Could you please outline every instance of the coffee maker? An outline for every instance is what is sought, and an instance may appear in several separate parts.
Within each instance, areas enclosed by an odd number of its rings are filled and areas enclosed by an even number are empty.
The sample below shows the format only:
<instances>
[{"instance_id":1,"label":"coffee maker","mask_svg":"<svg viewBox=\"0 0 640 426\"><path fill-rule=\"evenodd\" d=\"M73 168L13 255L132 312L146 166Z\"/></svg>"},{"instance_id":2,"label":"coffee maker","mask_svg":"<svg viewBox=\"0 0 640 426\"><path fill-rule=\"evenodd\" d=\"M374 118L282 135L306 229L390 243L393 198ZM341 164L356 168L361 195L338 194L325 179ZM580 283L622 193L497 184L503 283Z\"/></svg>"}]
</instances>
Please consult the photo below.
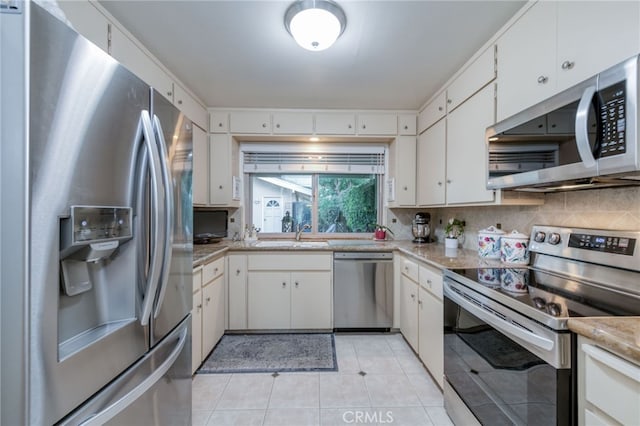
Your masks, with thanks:
<instances>
[{"instance_id":1,"label":"coffee maker","mask_svg":"<svg viewBox=\"0 0 640 426\"><path fill-rule=\"evenodd\" d=\"M413 242L418 244L430 242L430 214L423 212L419 212L415 214L415 216L412 225L412 233L414 238Z\"/></svg>"}]
</instances>

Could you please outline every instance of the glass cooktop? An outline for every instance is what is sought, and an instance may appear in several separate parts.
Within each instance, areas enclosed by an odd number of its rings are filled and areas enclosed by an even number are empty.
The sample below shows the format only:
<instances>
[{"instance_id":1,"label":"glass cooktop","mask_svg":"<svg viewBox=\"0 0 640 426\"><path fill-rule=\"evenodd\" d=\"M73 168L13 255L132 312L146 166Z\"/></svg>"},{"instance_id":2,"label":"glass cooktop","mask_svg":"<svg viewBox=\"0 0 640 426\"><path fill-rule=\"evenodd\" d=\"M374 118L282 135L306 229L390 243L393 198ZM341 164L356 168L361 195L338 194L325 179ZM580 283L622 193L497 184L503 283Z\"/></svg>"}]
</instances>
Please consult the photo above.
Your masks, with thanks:
<instances>
[{"instance_id":1,"label":"glass cooktop","mask_svg":"<svg viewBox=\"0 0 640 426\"><path fill-rule=\"evenodd\" d=\"M558 319L573 317L606 316L635 316L640 315L640 308L639 297L608 289L541 271L525 268L475 268L450 271L449 275L458 275L464 278L461 282L493 299L514 309L520 311L535 310L538 314L544 314Z\"/></svg>"}]
</instances>

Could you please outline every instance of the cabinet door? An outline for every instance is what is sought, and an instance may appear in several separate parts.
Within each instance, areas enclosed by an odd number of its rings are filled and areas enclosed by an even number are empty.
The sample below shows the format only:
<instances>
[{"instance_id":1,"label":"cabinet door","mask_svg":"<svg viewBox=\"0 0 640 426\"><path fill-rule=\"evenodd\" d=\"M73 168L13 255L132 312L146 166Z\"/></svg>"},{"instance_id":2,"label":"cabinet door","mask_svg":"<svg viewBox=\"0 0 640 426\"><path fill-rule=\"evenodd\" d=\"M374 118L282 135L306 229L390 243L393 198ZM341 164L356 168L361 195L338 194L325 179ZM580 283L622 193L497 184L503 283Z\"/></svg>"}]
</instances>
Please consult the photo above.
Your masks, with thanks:
<instances>
[{"instance_id":1,"label":"cabinet door","mask_svg":"<svg viewBox=\"0 0 640 426\"><path fill-rule=\"evenodd\" d=\"M210 118L209 131L212 133L227 133L229 128L229 113L223 112L219 112L210 112Z\"/></svg>"},{"instance_id":2,"label":"cabinet door","mask_svg":"<svg viewBox=\"0 0 640 426\"><path fill-rule=\"evenodd\" d=\"M494 46L490 46L454 80L447 89L447 109L449 112L453 110L471 96L494 79L496 74L495 63L495 50Z\"/></svg>"},{"instance_id":3,"label":"cabinet door","mask_svg":"<svg viewBox=\"0 0 640 426\"><path fill-rule=\"evenodd\" d=\"M173 103L173 80L168 76L164 70L130 39L115 26L111 25L111 55L148 84L154 87L159 93Z\"/></svg>"},{"instance_id":4,"label":"cabinet door","mask_svg":"<svg viewBox=\"0 0 640 426\"><path fill-rule=\"evenodd\" d=\"M193 161L192 186L193 190L193 205L207 205L209 200L209 144L206 132L197 126L193 126L193 151L192 155Z\"/></svg>"},{"instance_id":5,"label":"cabinet door","mask_svg":"<svg viewBox=\"0 0 640 426\"><path fill-rule=\"evenodd\" d=\"M67 18L72 24L76 31L106 52L108 52L108 30L109 22L105 16L92 4L88 1L66 0L57 2Z\"/></svg>"},{"instance_id":6,"label":"cabinet door","mask_svg":"<svg viewBox=\"0 0 640 426\"><path fill-rule=\"evenodd\" d=\"M398 135L416 135L416 131L417 121L416 115L412 114L402 114L398 116Z\"/></svg>"},{"instance_id":7,"label":"cabinet door","mask_svg":"<svg viewBox=\"0 0 640 426\"><path fill-rule=\"evenodd\" d=\"M220 276L202 289L203 305L202 330L202 355L203 359L209 354L224 332L224 277Z\"/></svg>"},{"instance_id":8,"label":"cabinet door","mask_svg":"<svg viewBox=\"0 0 640 426\"><path fill-rule=\"evenodd\" d=\"M556 75L556 10L558 2L552 2L540 1L533 5L498 41L498 82L497 105L497 120L500 121L554 94L557 86ZM580 8L586 2L579 2Z\"/></svg>"},{"instance_id":9,"label":"cabinet door","mask_svg":"<svg viewBox=\"0 0 640 426\"><path fill-rule=\"evenodd\" d=\"M351 135L355 134L355 115L344 113L318 113L315 117L315 133L321 135L330 135L334 134L343 135Z\"/></svg>"},{"instance_id":10,"label":"cabinet door","mask_svg":"<svg viewBox=\"0 0 640 426\"><path fill-rule=\"evenodd\" d=\"M204 129L206 129L208 125L208 114L206 108L200 104L200 103L178 84L174 84L174 105L181 111L194 123Z\"/></svg>"},{"instance_id":11,"label":"cabinet door","mask_svg":"<svg viewBox=\"0 0 640 426\"><path fill-rule=\"evenodd\" d=\"M418 114L418 132L421 133L445 116L446 112L446 92L443 91Z\"/></svg>"},{"instance_id":12,"label":"cabinet door","mask_svg":"<svg viewBox=\"0 0 640 426\"><path fill-rule=\"evenodd\" d=\"M231 136L226 134L210 134L209 157L209 200L211 205L227 205L231 203L232 196L231 157Z\"/></svg>"},{"instance_id":13,"label":"cabinet door","mask_svg":"<svg viewBox=\"0 0 640 426\"><path fill-rule=\"evenodd\" d=\"M247 329L247 270L246 272L247 259L246 255L240 255L232 254L227 257L228 265L227 273L228 281L228 328L231 330L242 330Z\"/></svg>"},{"instance_id":14,"label":"cabinet door","mask_svg":"<svg viewBox=\"0 0 640 426\"><path fill-rule=\"evenodd\" d=\"M246 111L244 112L232 112L230 115L230 129L231 133L241 133L264 134L271 133L271 115L267 112L258 111L254 112L252 111Z\"/></svg>"},{"instance_id":15,"label":"cabinet door","mask_svg":"<svg viewBox=\"0 0 640 426\"><path fill-rule=\"evenodd\" d=\"M574 85L640 52L639 38L640 30L640 1L590 1L570 2L559 1L557 6L558 34L556 71L558 75L558 91Z\"/></svg>"},{"instance_id":16,"label":"cabinet door","mask_svg":"<svg viewBox=\"0 0 640 426\"><path fill-rule=\"evenodd\" d=\"M485 132L487 127L494 123L494 85L489 85L461 105L447 117L447 182L446 195L448 204L489 202L493 201L494 195L493 191L486 189L487 171L487 157L485 141Z\"/></svg>"},{"instance_id":17,"label":"cabinet door","mask_svg":"<svg viewBox=\"0 0 640 426\"><path fill-rule=\"evenodd\" d=\"M257 330L264 329L290 329L290 310L291 306L290 293L290 274L286 272L259 271L261 272L249 272L247 281L248 289L248 328Z\"/></svg>"},{"instance_id":18,"label":"cabinet door","mask_svg":"<svg viewBox=\"0 0 640 426\"><path fill-rule=\"evenodd\" d=\"M358 117L358 134L363 135L397 135L397 116L394 114L360 114Z\"/></svg>"},{"instance_id":19,"label":"cabinet door","mask_svg":"<svg viewBox=\"0 0 640 426\"><path fill-rule=\"evenodd\" d=\"M416 184L417 200L417 204L421 206L442 205L445 203L445 172L446 150L446 120L442 119L418 136L417 147L417 180Z\"/></svg>"},{"instance_id":20,"label":"cabinet door","mask_svg":"<svg viewBox=\"0 0 640 426\"><path fill-rule=\"evenodd\" d=\"M419 319L419 356L442 390L443 387L443 352L444 348L443 339L443 306L441 301L422 288L419 288L419 307L418 311Z\"/></svg>"},{"instance_id":21,"label":"cabinet door","mask_svg":"<svg viewBox=\"0 0 640 426\"><path fill-rule=\"evenodd\" d=\"M331 303L332 299L331 286L331 272L296 272L291 274L291 328L296 329L327 329L332 328Z\"/></svg>"},{"instance_id":22,"label":"cabinet door","mask_svg":"<svg viewBox=\"0 0 640 426\"><path fill-rule=\"evenodd\" d=\"M202 346L202 319L203 315L202 292L199 290L193 294L192 323L192 375L198 368L203 361Z\"/></svg>"},{"instance_id":23,"label":"cabinet door","mask_svg":"<svg viewBox=\"0 0 640 426\"><path fill-rule=\"evenodd\" d=\"M401 275L401 302L400 307L401 313L400 317L401 323L401 331L403 335L412 348L417 352L419 350L418 343L418 307L417 303L418 299L418 285L413 281L404 275Z\"/></svg>"},{"instance_id":24,"label":"cabinet door","mask_svg":"<svg viewBox=\"0 0 640 426\"><path fill-rule=\"evenodd\" d=\"M394 150L395 198L395 204L402 206L415 206L416 166L416 136L398 136L394 142L392 148Z\"/></svg>"},{"instance_id":25,"label":"cabinet door","mask_svg":"<svg viewBox=\"0 0 640 426\"><path fill-rule=\"evenodd\" d=\"M308 113L292 112L286 113L282 112L273 114L273 130L274 134L313 134L313 113Z\"/></svg>"}]
</instances>

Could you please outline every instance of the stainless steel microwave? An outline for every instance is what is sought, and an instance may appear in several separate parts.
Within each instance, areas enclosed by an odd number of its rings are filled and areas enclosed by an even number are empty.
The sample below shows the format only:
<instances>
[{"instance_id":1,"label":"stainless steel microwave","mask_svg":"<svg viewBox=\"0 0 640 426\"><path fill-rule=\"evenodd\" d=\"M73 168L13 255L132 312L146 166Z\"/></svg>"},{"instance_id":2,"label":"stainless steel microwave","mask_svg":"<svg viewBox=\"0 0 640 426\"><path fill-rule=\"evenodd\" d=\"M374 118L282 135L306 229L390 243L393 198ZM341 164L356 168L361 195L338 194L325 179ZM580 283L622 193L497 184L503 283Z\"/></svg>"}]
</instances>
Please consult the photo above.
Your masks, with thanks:
<instances>
[{"instance_id":1,"label":"stainless steel microwave","mask_svg":"<svg viewBox=\"0 0 640 426\"><path fill-rule=\"evenodd\" d=\"M635 56L556 95L488 128L486 132L488 159L487 189L509 189L544 192L593 188L607 186L640 185L640 171L638 129L638 88L639 56Z\"/></svg>"}]
</instances>

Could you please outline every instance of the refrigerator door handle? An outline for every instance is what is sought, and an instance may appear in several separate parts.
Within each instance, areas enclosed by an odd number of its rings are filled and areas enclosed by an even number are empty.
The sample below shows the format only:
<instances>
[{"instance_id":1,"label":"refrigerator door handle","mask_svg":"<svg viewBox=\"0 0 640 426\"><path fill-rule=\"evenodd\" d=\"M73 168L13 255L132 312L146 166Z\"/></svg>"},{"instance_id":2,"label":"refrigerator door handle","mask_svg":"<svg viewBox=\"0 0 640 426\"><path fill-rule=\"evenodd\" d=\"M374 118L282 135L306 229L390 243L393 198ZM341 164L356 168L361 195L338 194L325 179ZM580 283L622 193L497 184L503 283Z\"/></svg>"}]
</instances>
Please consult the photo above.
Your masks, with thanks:
<instances>
[{"instance_id":1,"label":"refrigerator door handle","mask_svg":"<svg viewBox=\"0 0 640 426\"><path fill-rule=\"evenodd\" d=\"M97 426L105 423L113 418L137 400L142 395L146 392L162 378L173 365L184 348L187 339L188 329L185 327L180 333L175 347L170 354L159 367L135 388L100 412L93 415L89 418L79 423L80 426Z\"/></svg>"},{"instance_id":2,"label":"refrigerator door handle","mask_svg":"<svg viewBox=\"0 0 640 426\"><path fill-rule=\"evenodd\" d=\"M162 166L151 122L149 111L143 110L141 114L141 128L145 146L150 158L149 167L152 188L150 212L151 218L152 241L150 242L151 258L144 297L141 318L141 325L145 326L149 324L150 319L153 308L153 304L158 285L162 275L162 264L163 258L160 251L163 246L164 230L160 224L166 221L164 208L160 206L160 199L166 200L166 196L164 188L159 181L159 176L162 172Z\"/></svg>"},{"instance_id":3,"label":"refrigerator door handle","mask_svg":"<svg viewBox=\"0 0 640 426\"><path fill-rule=\"evenodd\" d=\"M169 166L169 157L160 120L154 114L153 121L153 126L158 146L158 151L161 156L160 161L162 168L162 175L165 193L165 235L163 261L160 286L154 314L154 318L157 318L161 309L168 283L169 273L172 258L173 242L174 211L173 207L174 201L171 174Z\"/></svg>"}]
</instances>

